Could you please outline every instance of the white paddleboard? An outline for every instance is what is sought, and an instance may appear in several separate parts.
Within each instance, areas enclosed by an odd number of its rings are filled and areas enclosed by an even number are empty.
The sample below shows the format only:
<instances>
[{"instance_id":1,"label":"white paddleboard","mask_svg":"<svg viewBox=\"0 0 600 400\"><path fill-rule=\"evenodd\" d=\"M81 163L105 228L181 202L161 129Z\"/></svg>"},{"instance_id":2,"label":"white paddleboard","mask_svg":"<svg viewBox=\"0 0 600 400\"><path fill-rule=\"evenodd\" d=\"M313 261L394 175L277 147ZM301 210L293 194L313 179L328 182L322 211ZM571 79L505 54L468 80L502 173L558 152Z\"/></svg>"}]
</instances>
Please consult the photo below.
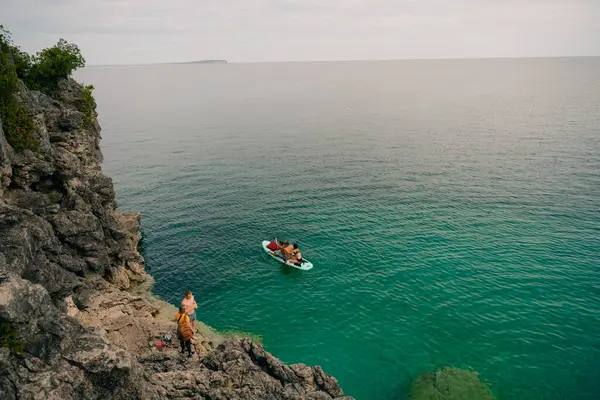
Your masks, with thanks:
<instances>
[{"instance_id":1,"label":"white paddleboard","mask_svg":"<svg viewBox=\"0 0 600 400\"><path fill-rule=\"evenodd\" d=\"M279 252L275 253L267 247L270 242L271 241L263 241L262 244L263 249L273 258L278 261L284 264L297 269L304 270L309 270L313 268L313 264L308 261L305 258L304 261L301 265L294 264L290 262L285 262L281 256L280 257Z\"/></svg>"}]
</instances>

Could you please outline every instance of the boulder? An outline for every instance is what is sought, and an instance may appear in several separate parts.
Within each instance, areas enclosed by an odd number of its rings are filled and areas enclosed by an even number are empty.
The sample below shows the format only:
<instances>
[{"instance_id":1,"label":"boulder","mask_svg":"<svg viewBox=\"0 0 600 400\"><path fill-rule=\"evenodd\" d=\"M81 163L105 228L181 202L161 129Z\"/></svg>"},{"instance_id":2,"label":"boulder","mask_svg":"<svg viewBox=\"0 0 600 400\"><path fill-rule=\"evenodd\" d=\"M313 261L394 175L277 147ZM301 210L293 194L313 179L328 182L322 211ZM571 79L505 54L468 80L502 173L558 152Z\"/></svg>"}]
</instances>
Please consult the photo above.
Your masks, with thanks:
<instances>
[{"instance_id":1,"label":"boulder","mask_svg":"<svg viewBox=\"0 0 600 400\"><path fill-rule=\"evenodd\" d=\"M432 372L425 373L420 375L414 379L411 385L409 398L412 400L491 400L496 399L488 386L484 383L480 381L477 373L473 371L450 367L444 367Z\"/></svg>"}]
</instances>

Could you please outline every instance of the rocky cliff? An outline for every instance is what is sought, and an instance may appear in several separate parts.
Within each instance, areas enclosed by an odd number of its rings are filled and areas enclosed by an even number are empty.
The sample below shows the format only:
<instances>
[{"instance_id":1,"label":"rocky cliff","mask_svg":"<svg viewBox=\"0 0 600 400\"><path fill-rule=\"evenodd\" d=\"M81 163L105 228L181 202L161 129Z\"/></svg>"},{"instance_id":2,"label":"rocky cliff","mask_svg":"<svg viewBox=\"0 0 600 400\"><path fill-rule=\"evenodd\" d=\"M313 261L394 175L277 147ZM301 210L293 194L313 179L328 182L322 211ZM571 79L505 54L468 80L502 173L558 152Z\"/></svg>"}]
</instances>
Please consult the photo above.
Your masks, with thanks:
<instances>
[{"instance_id":1,"label":"rocky cliff","mask_svg":"<svg viewBox=\"0 0 600 400\"><path fill-rule=\"evenodd\" d=\"M86 89L72 80L62 80L53 96L27 90L22 84L18 96L33 118L39 149L15 152L0 129L0 327L0 399L321 399L344 398L336 380L317 367L283 364L251 340L235 338L224 341L206 329L195 336L196 354L191 358L181 355L175 342L159 350L153 343L168 334L175 338L174 307L151 297L148 291L151 281L144 268L144 260L138 251L140 214L116 212L112 181L101 172L100 129L96 119L95 104L86 107Z\"/></svg>"}]
</instances>

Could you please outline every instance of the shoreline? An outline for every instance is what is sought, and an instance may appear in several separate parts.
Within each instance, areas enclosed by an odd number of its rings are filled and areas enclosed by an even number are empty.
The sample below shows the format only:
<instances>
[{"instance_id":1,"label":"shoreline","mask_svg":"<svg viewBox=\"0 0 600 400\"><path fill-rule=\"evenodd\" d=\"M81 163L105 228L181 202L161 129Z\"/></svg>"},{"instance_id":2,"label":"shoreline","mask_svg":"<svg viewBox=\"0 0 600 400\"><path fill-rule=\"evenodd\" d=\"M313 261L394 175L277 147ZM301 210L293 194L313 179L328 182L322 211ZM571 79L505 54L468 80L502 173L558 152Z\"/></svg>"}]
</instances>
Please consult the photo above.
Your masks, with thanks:
<instances>
[{"instance_id":1,"label":"shoreline","mask_svg":"<svg viewBox=\"0 0 600 400\"><path fill-rule=\"evenodd\" d=\"M154 316L155 319L171 324L175 325L175 315L178 311L177 306L161 298L153 293L155 282L152 276L149 274L149 278L144 282L134 285L129 289L127 291L132 294L142 296L157 309L157 313ZM210 341L216 346L228 339L228 338L212 327L206 324L200 320L196 320L195 327L196 332Z\"/></svg>"},{"instance_id":2,"label":"shoreline","mask_svg":"<svg viewBox=\"0 0 600 400\"><path fill-rule=\"evenodd\" d=\"M168 323L174 323L174 317L178 310L177 306L155 294L154 290L156 283L152 275L148 274L149 278L145 281L131 286L127 291L132 294L142 296L157 308L158 311L155 318ZM228 339L235 338L247 338L258 344L263 344L263 340L261 335L251 332L242 331L233 329L227 329L219 330L205 323L201 320L197 318L195 326L197 332L202 336L206 338L217 346Z\"/></svg>"}]
</instances>

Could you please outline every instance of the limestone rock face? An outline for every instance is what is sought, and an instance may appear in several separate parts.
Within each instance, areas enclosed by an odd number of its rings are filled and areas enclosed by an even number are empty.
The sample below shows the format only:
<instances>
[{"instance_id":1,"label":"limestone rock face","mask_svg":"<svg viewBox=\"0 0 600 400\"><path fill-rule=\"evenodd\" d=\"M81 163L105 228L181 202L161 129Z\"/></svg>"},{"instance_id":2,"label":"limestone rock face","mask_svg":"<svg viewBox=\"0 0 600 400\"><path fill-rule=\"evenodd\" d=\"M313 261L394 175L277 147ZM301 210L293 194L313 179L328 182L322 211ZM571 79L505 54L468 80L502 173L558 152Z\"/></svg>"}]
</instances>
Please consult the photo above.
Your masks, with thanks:
<instances>
[{"instance_id":1,"label":"limestone rock face","mask_svg":"<svg viewBox=\"0 0 600 400\"><path fill-rule=\"evenodd\" d=\"M60 83L56 99L38 92L29 92L23 87L20 97L34 118L40 151L36 153L27 150L18 154L11 149L4 136L0 134L0 222L4 240L0 244L0 250L5 256L8 264L15 265L12 272L45 286L53 297L63 298L76 287L84 284L79 278L92 273L105 277L122 288L128 288L132 281L140 282L146 279L142 258L136 250L139 239L139 213L115 213L114 191L111 179L103 175L100 168L102 157L99 146L100 132L94 113L91 124L85 124L86 117L79 109L83 96L83 87L73 80L65 80Z\"/></svg>"},{"instance_id":2,"label":"limestone rock face","mask_svg":"<svg viewBox=\"0 0 600 400\"><path fill-rule=\"evenodd\" d=\"M100 131L94 110L90 116L82 113L83 87L73 80L63 80L53 97L21 87L18 100L27 107L34 121L40 151L15 152L6 140L0 124L0 324L19 335L6 341L8 348L0 347L0 399L272 399L340 399L344 396L336 380L317 367L285 365L249 339L225 339L199 322L193 344L196 353L190 358L181 354L176 334L175 307L152 297L149 292L153 279L145 272L144 261L138 249L141 237L139 213L117 212L112 181L101 172Z\"/></svg>"}]
</instances>

